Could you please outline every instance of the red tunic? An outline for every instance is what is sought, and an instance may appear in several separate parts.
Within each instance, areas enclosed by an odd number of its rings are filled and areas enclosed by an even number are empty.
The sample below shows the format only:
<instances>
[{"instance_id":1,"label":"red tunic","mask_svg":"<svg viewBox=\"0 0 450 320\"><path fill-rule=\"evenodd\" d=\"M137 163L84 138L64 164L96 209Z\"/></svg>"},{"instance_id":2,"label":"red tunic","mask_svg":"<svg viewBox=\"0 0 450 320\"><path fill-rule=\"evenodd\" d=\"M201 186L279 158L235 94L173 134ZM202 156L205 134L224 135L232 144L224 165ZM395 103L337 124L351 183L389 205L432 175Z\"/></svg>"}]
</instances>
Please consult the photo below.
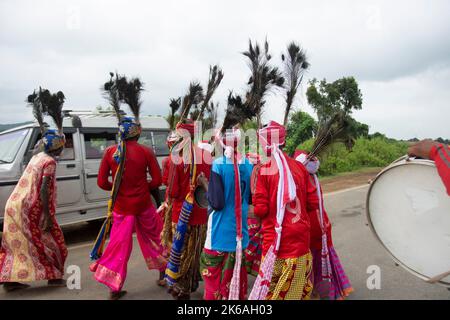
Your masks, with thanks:
<instances>
[{"instance_id":1,"label":"red tunic","mask_svg":"<svg viewBox=\"0 0 450 320\"><path fill-rule=\"evenodd\" d=\"M309 252L310 248L310 218L308 212L318 209L318 200L315 186L311 182L309 178L309 174L301 164L285 155L288 164L294 179L296 186L296 193L299 204L291 204L298 210L286 209L282 227L280 249L279 247L278 258L297 258ZM276 236L275 228L277 207L277 192L279 176L278 169L273 159L271 168L271 161L263 165L258 175L256 186L256 190L253 196L252 202L254 206L254 214L262 219L262 225L261 232L263 236L263 255L267 253ZM265 174L264 170L271 170L269 174Z\"/></svg>"},{"instance_id":2,"label":"red tunic","mask_svg":"<svg viewBox=\"0 0 450 320\"><path fill-rule=\"evenodd\" d=\"M319 221L319 217L320 211L318 206L315 210L309 212L311 226L311 230L310 245L311 249L318 249L318 250L322 249L322 230ZM322 203L323 212L325 229L327 236L327 246L329 247L333 246L332 242L331 229L331 224L330 222L324 206L322 188L320 187L321 194L322 196L320 200ZM315 185L314 176L310 174L309 179L312 184Z\"/></svg>"},{"instance_id":3,"label":"red tunic","mask_svg":"<svg viewBox=\"0 0 450 320\"><path fill-rule=\"evenodd\" d=\"M170 159L170 154L169 156L163 159L162 164L162 184L166 186L168 186L169 178Z\"/></svg>"},{"instance_id":4,"label":"red tunic","mask_svg":"<svg viewBox=\"0 0 450 320\"><path fill-rule=\"evenodd\" d=\"M134 141L126 141L126 155L124 171L117 198L114 209L118 214L129 215L133 215L141 213L153 205L151 198L150 191L160 186L161 182L161 173L160 168L153 150ZM118 165L113 158L113 155L117 149L117 145L108 147L105 151L99 170L98 178L97 182L99 187L105 190L112 190L112 183L109 179L113 172L116 172ZM151 183L147 179L147 172L151 177Z\"/></svg>"},{"instance_id":5,"label":"red tunic","mask_svg":"<svg viewBox=\"0 0 450 320\"><path fill-rule=\"evenodd\" d=\"M435 161L435 163L438 172L445 186L448 195L450 196L450 150L449 146L442 144L438 146L433 146L430 152L429 157L430 159Z\"/></svg>"},{"instance_id":6,"label":"red tunic","mask_svg":"<svg viewBox=\"0 0 450 320\"><path fill-rule=\"evenodd\" d=\"M190 166L183 163L175 165L174 177L173 184L169 196L173 199L172 210L172 222L177 224L183 203L189 191L190 185L190 171L189 173ZM209 181L212 160L211 155L208 151L195 147L197 165L196 174L196 178L202 171ZM194 201L194 206L190 216L189 225L199 225L207 223L207 209L200 208Z\"/></svg>"}]
</instances>

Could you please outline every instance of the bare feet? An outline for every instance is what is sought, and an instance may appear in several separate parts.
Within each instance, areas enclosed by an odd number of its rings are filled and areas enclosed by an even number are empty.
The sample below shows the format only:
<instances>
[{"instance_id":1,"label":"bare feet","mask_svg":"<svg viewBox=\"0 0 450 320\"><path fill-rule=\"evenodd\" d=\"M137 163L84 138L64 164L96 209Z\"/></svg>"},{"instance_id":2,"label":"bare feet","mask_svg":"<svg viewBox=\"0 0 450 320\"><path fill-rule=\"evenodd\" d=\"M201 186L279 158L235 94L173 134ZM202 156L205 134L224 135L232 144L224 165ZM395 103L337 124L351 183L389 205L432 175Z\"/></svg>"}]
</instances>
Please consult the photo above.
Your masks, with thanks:
<instances>
[{"instance_id":1,"label":"bare feet","mask_svg":"<svg viewBox=\"0 0 450 320\"><path fill-rule=\"evenodd\" d=\"M166 287L166 283L167 285L165 278L165 271L160 271L159 274L159 278L156 282L157 285L162 287Z\"/></svg>"},{"instance_id":2,"label":"bare feet","mask_svg":"<svg viewBox=\"0 0 450 320\"><path fill-rule=\"evenodd\" d=\"M29 287L29 285L20 283L18 282L5 282L4 285L4 290L8 292L11 292L17 290L24 289Z\"/></svg>"},{"instance_id":3,"label":"bare feet","mask_svg":"<svg viewBox=\"0 0 450 320\"><path fill-rule=\"evenodd\" d=\"M156 282L157 286L164 287L166 287L166 280L164 279L158 279L160 280L156 280Z\"/></svg>"},{"instance_id":4,"label":"bare feet","mask_svg":"<svg viewBox=\"0 0 450 320\"><path fill-rule=\"evenodd\" d=\"M128 291L120 290L122 291L117 291L113 292L115 291L110 292L110 300L118 300L124 296L127 292Z\"/></svg>"},{"instance_id":5,"label":"bare feet","mask_svg":"<svg viewBox=\"0 0 450 320\"><path fill-rule=\"evenodd\" d=\"M48 286L53 287L66 287L67 283L66 285L66 280L62 279L51 279L53 280L48 280Z\"/></svg>"}]
</instances>

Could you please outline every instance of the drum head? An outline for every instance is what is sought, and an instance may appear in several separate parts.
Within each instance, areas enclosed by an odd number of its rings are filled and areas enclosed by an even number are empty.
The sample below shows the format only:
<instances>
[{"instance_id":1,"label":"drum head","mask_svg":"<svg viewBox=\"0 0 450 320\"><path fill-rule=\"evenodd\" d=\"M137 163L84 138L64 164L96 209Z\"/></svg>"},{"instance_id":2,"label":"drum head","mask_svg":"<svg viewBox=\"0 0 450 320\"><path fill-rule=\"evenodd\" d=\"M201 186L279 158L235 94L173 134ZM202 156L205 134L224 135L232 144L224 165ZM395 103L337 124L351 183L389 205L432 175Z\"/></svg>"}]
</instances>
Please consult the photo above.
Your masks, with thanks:
<instances>
[{"instance_id":1,"label":"drum head","mask_svg":"<svg viewBox=\"0 0 450 320\"><path fill-rule=\"evenodd\" d=\"M194 199L197 205L201 208L208 208L208 203L206 190L202 187L197 187L194 191Z\"/></svg>"},{"instance_id":2,"label":"drum head","mask_svg":"<svg viewBox=\"0 0 450 320\"><path fill-rule=\"evenodd\" d=\"M383 245L398 263L417 276L425 280L446 272L450 270L450 199L438 174L433 162L425 160L412 160L410 161L399 161L382 171L372 183L367 198L367 216L372 230ZM450 275L438 282L443 285L450 286Z\"/></svg>"}]
</instances>

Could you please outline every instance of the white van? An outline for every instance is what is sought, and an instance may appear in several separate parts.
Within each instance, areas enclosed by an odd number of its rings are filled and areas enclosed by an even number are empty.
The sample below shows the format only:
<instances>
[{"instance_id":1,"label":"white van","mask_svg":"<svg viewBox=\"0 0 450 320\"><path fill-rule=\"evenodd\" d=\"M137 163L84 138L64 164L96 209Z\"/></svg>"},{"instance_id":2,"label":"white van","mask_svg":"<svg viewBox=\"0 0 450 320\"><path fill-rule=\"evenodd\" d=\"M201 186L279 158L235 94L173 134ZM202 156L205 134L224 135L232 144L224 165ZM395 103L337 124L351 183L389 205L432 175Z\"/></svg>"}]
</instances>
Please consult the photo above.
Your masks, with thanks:
<instances>
[{"instance_id":1,"label":"white van","mask_svg":"<svg viewBox=\"0 0 450 320\"><path fill-rule=\"evenodd\" d=\"M109 193L97 187L97 175L103 152L106 147L116 143L117 133L117 118L110 111L88 112L81 112L65 111L64 124L64 131L66 138L66 144L62 155L57 165L57 220L62 225L66 225L86 221L96 220L105 217ZM40 132L37 123L14 128L0 133L0 224L3 220L4 210L6 202L15 187L32 155L33 149L40 136ZM169 151L166 144L166 139L169 132L169 124L163 117L153 116L142 116L140 120L142 127L142 132L139 142L153 148L161 168L162 159L168 155ZM163 195L164 190L160 189L160 194Z\"/></svg>"}]
</instances>

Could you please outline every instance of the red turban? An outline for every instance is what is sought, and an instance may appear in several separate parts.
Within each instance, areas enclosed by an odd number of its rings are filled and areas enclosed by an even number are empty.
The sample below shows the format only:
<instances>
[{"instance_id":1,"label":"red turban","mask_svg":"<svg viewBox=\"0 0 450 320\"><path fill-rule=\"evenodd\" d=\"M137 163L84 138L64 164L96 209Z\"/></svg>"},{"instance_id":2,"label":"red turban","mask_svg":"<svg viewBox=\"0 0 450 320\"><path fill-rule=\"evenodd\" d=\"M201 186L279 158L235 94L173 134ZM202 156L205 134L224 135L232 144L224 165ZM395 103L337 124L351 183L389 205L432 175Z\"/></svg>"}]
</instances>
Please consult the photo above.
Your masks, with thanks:
<instances>
[{"instance_id":1,"label":"red turban","mask_svg":"<svg viewBox=\"0 0 450 320\"><path fill-rule=\"evenodd\" d=\"M176 126L176 131L180 133L181 133L182 136L183 131L185 131L189 132L191 136L194 136L194 132L195 126L193 121L189 121L189 122L184 123L178 122Z\"/></svg>"},{"instance_id":2,"label":"red turban","mask_svg":"<svg viewBox=\"0 0 450 320\"><path fill-rule=\"evenodd\" d=\"M277 147L285 144L286 130L284 126L274 121L270 121L266 126L258 130L258 135L263 147L271 147L274 143Z\"/></svg>"}]
</instances>

